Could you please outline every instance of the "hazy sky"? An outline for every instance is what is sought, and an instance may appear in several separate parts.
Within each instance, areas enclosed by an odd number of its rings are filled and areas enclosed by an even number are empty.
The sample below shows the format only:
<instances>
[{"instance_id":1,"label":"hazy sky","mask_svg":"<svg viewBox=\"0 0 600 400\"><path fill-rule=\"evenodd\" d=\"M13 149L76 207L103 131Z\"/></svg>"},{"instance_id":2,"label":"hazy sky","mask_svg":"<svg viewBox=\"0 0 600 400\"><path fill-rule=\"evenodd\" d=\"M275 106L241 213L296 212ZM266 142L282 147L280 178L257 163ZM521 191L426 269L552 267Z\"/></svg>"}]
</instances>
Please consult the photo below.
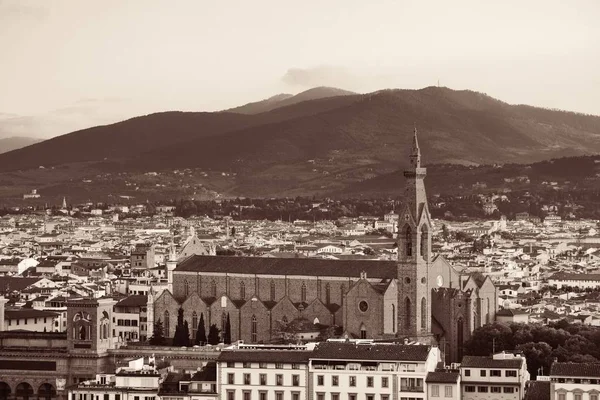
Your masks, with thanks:
<instances>
[{"instance_id":1,"label":"hazy sky","mask_svg":"<svg viewBox=\"0 0 600 400\"><path fill-rule=\"evenodd\" d=\"M236 0L101 0L0 0L0 137L19 135L48 137L99 124L112 122L138 115L167 110L212 111L259 100L281 92L296 93L314 86L324 85L365 92L386 88L419 88L437 84L455 89L473 89L511 103L523 103L600 115L600 0L438 0L357 0Z\"/></svg>"}]
</instances>

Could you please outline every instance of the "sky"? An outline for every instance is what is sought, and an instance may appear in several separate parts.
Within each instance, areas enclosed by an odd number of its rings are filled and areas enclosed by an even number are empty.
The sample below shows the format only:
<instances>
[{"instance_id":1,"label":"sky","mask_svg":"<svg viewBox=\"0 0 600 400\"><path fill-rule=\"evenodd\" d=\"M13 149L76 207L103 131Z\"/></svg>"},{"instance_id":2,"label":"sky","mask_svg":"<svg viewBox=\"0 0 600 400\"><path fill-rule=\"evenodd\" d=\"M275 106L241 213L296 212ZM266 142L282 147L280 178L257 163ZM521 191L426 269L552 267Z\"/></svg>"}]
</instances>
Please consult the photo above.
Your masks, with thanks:
<instances>
[{"instance_id":1,"label":"sky","mask_svg":"<svg viewBox=\"0 0 600 400\"><path fill-rule=\"evenodd\" d=\"M525 104L600 115L600 0L514 0L492 1L470 0L300 0L215 0L0 0L0 137L19 136L50 137L89 127L160 111L216 111L263 99L279 93L297 93L315 86L331 86L363 93L388 88L416 89L439 84L454 89L472 89L513 104Z\"/></svg>"}]
</instances>

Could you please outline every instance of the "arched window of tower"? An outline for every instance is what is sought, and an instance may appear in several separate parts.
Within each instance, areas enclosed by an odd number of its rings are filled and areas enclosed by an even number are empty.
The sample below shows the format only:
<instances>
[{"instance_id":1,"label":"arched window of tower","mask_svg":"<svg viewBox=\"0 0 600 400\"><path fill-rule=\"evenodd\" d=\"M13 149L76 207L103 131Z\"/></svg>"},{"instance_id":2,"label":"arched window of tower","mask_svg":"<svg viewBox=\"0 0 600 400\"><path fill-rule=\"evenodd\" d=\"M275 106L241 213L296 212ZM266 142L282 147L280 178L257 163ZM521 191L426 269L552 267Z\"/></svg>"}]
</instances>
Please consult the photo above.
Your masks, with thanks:
<instances>
[{"instance_id":1,"label":"arched window of tower","mask_svg":"<svg viewBox=\"0 0 600 400\"><path fill-rule=\"evenodd\" d=\"M428 232L427 227L424 223L421 228L421 235L420 252L422 258L423 256L423 259L427 259L428 251Z\"/></svg>"},{"instance_id":2,"label":"arched window of tower","mask_svg":"<svg viewBox=\"0 0 600 400\"><path fill-rule=\"evenodd\" d=\"M405 322L405 326L407 329L410 328L411 324L411 302L409 298L406 298L405 303L405 318L406 316Z\"/></svg>"},{"instance_id":3,"label":"arched window of tower","mask_svg":"<svg viewBox=\"0 0 600 400\"><path fill-rule=\"evenodd\" d=\"M405 253L407 257L411 257L412 255L412 230L410 226L406 226L405 233Z\"/></svg>"},{"instance_id":4,"label":"arched window of tower","mask_svg":"<svg viewBox=\"0 0 600 400\"><path fill-rule=\"evenodd\" d=\"M425 297L423 297L421 301L421 329L424 331L428 330L427 329L427 314L428 316L427 307L427 302Z\"/></svg>"}]
</instances>

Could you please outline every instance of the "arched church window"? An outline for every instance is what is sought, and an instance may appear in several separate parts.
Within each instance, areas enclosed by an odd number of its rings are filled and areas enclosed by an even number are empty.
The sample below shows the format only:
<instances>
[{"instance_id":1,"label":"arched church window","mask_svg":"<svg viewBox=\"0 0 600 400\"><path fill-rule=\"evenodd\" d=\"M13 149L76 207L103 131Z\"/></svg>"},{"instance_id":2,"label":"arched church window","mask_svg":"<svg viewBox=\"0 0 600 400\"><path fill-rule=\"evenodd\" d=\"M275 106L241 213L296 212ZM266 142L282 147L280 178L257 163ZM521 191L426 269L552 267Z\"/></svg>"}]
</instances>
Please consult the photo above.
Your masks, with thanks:
<instances>
[{"instance_id":1,"label":"arched church window","mask_svg":"<svg viewBox=\"0 0 600 400\"><path fill-rule=\"evenodd\" d=\"M79 331L79 339L82 340L86 340L87 334L86 327L83 325L81 325Z\"/></svg>"},{"instance_id":2,"label":"arched church window","mask_svg":"<svg viewBox=\"0 0 600 400\"><path fill-rule=\"evenodd\" d=\"M217 286L215 281L213 279L211 282L211 296L214 298L218 297L217 296Z\"/></svg>"},{"instance_id":3,"label":"arched church window","mask_svg":"<svg viewBox=\"0 0 600 400\"><path fill-rule=\"evenodd\" d=\"M463 331L464 327L463 318L459 317L457 320L456 324L457 328L457 359L462 359L463 355L463 344L464 340Z\"/></svg>"},{"instance_id":4,"label":"arched church window","mask_svg":"<svg viewBox=\"0 0 600 400\"><path fill-rule=\"evenodd\" d=\"M427 309L427 304L426 299L424 296L421 301L421 330L426 330L427 326L427 320L428 316Z\"/></svg>"},{"instance_id":5,"label":"arched church window","mask_svg":"<svg viewBox=\"0 0 600 400\"><path fill-rule=\"evenodd\" d=\"M198 326L198 317L196 312L194 311L192 314L192 338L195 339L196 337L197 330Z\"/></svg>"},{"instance_id":6,"label":"arched church window","mask_svg":"<svg viewBox=\"0 0 600 400\"><path fill-rule=\"evenodd\" d=\"M362 339L366 339L367 337L367 332L366 327L363 322L360 327L360 338Z\"/></svg>"},{"instance_id":7,"label":"arched church window","mask_svg":"<svg viewBox=\"0 0 600 400\"><path fill-rule=\"evenodd\" d=\"M166 337L170 337L170 315L168 310L165 310L164 315L164 336Z\"/></svg>"},{"instance_id":8,"label":"arched church window","mask_svg":"<svg viewBox=\"0 0 600 400\"><path fill-rule=\"evenodd\" d=\"M251 342L256 343L257 341L257 319L255 315L252 316L251 325Z\"/></svg>"},{"instance_id":9,"label":"arched church window","mask_svg":"<svg viewBox=\"0 0 600 400\"><path fill-rule=\"evenodd\" d=\"M421 256L425 259L427 259L428 255L428 233L426 225L421 226L421 235L420 252Z\"/></svg>"},{"instance_id":10,"label":"arched church window","mask_svg":"<svg viewBox=\"0 0 600 400\"><path fill-rule=\"evenodd\" d=\"M396 332L396 309L395 304L392 304L392 314L391 318L392 324L392 332Z\"/></svg>"},{"instance_id":11,"label":"arched church window","mask_svg":"<svg viewBox=\"0 0 600 400\"><path fill-rule=\"evenodd\" d=\"M301 288L301 302L306 302L307 294L307 290L306 285L303 281Z\"/></svg>"},{"instance_id":12,"label":"arched church window","mask_svg":"<svg viewBox=\"0 0 600 400\"><path fill-rule=\"evenodd\" d=\"M242 281L240 284L240 299L244 300L246 297L246 290L245 283Z\"/></svg>"},{"instance_id":13,"label":"arched church window","mask_svg":"<svg viewBox=\"0 0 600 400\"><path fill-rule=\"evenodd\" d=\"M185 280L184 281L184 294L186 298L189 296L189 283L187 279Z\"/></svg>"},{"instance_id":14,"label":"arched church window","mask_svg":"<svg viewBox=\"0 0 600 400\"><path fill-rule=\"evenodd\" d=\"M224 311L222 314L222 322L221 320L222 326L221 331L222 333L225 332L227 323L227 315Z\"/></svg>"},{"instance_id":15,"label":"arched church window","mask_svg":"<svg viewBox=\"0 0 600 400\"><path fill-rule=\"evenodd\" d=\"M329 283L327 283L325 287L325 302L328 306L330 304L331 300L331 287Z\"/></svg>"},{"instance_id":16,"label":"arched church window","mask_svg":"<svg viewBox=\"0 0 600 400\"><path fill-rule=\"evenodd\" d=\"M270 299L271 301L275 301L276 295L276 289L275 282L272 280L271 279L270 286Z\"/></svg>"},{"instance_id":17,"label":"arched church window","mask_svg":"<svg viewBox=\"0 0 600 400\"><path fill-rule=\"evenodd\" d=\"M412 239L412 230L410 226L407 226L405 230L405 253L407 257L411 257L412 255L412 246L413 248Z\"/></svg>"},{"instance_id":18,"label":"arched church window","mask_svg":"<svg viewBox=\"0 0 600 400\"><path fill-rule=\"evenodd\" d=\"M411 309L411 302L409 298L406 298L405 303L405 326L407 329L411 327L411 320L412 316Z\"/></svg>"}]
</instances>

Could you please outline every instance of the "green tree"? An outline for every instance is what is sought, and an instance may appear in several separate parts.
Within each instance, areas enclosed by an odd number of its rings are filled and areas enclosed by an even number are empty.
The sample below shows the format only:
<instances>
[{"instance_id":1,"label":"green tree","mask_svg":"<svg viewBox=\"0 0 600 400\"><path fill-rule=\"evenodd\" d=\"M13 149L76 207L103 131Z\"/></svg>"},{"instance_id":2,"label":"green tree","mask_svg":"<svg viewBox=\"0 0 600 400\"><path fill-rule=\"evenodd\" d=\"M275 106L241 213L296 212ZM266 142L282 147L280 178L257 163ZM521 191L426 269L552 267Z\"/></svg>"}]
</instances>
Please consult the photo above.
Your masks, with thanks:
<instances>
[{"instance_id":1,"label":"green tree","mask_svg":"<svg viewBox=\"0 0 600 400\"><path fill-rule=\"evenodd\" d=\"M225 329L223 333L223 342L226 344L230 344L231 342L231 327L230 316L228 312L226 322Z\"/></svg>"},{"instance_id":2,"label":"green tree","mask_svg":"<svg viewBox=\"0 0 600 400\"><path fill-rule=\"evenodd\" d=\"M196 345L205 345L207 342L206 331L203 313L201 313L200 320L197 329L196 337L195 342Z\"/></svg>"},{"instance_id":3,"label":"green tree","mask_svg":"<svg viewBox=\"0 0 600 400\"><path fill-rule=\"evenodd\" d=\"M521 351L527 360L527 367L533 381L535 380L538 374L549 373L551 364L553 359L553 351L551 346L544 342L530 342L523 344L518 344L515 349Z\"/></svg>"},{"instance_id":4,"label":"green tree","mask_svg":"<svg viewBox=\"0 0 600 400\"><path fill-rule=\"evenodd\" d=\"M183 308L179 308L178 311L177 323L173 339L173 346L189 346L189 328L186 321L184 321L183 313L184 314Z\"/></svg>"},{"instance_id":5,"label":"green tree","mask_svg":"<svg viewBox=\"0 0 600 400\"><path fill-rule=\"evenodd\" d=\"M153 334L149 341L150 345L156 345L160 346L166 344L166 340L164 336L164 330L162 321L159 319L154 323L153 328Z\"/></svg>"},{"instance_id":6,"label":"green tree","mask_svg":"<svg viewBox=\"0 0 600 400\"><path fill-rule=\"evenodd\" d=\"M474 330L470 340L466 341L464 345L465 354L479 356L488 356L496 352L504 350L508 350L513 348L512 340L513 332L509 326L498 322L491 324L487 324Z\"/></svg>"},{"instance_id":7,"label":"green tree","mask_svg":"<svg viewBox=\"0 0 600 400\"><path fill-rule=\"evenodd\" d=\"M209 344L214 345L218 345L220 341L219 337L220 335L220 331L216 325L217 324L213 324L209 327L208 342Z\"/></svg>"}]
</instances>

